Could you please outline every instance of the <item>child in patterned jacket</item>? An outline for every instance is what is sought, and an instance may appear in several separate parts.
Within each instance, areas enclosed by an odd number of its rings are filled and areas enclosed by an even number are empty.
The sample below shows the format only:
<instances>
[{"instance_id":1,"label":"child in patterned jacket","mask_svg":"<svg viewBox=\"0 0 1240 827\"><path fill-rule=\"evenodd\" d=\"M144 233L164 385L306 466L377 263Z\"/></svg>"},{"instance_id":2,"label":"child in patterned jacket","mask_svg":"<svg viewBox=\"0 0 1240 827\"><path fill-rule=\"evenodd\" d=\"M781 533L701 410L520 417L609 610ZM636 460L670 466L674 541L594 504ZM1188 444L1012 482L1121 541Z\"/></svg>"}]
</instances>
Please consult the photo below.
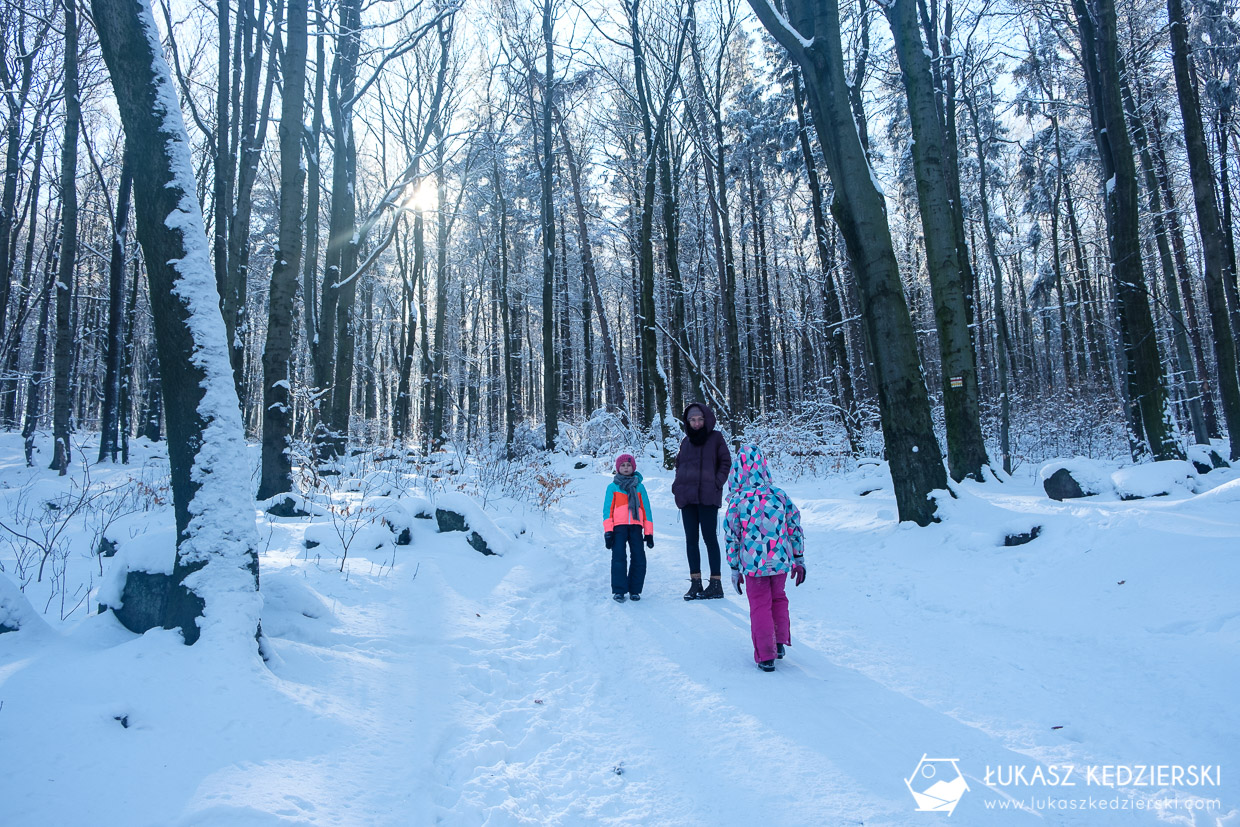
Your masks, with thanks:
<instances>
[{"instance_id":1,"label":"child in patterned jacket","mask_svg":"<svg viewBox=\"0 0 1240 827\"><path fill-rule=\"evenodd\" d=\"M616 473L606 492L604 500L604 546L612 551L611 582L614 601L624 602L627 594L632 601L640 601L647 565L645 551L642 547L643 539L647 548L652 548L654 543L652 516L649 497L643 484L641 474L636 472L636 461L632 454L625 453L617 457L615 464ZM630 558L626 573L626 548Z\"/></svg>"},{"instance_id":2,"label":"child in patterned jacket","mask_svg":"<svg viewBox=\"0 0 1240 827\"><path fill-rule=\"evenodd\" d=\"M775 659L784 657L785 647L790 645L790 624L785 586L789 573L797 586L804 582L806 574L803 556L804 544L799 511L785 492L773 484L767 464L757 445L750 444L740 447L731 469L729 483L730 488L724 525L727 561L732 571L732 582L738 594L747 593L755 662L765 672L775 671Z\"/></svg>"}]
</instances>

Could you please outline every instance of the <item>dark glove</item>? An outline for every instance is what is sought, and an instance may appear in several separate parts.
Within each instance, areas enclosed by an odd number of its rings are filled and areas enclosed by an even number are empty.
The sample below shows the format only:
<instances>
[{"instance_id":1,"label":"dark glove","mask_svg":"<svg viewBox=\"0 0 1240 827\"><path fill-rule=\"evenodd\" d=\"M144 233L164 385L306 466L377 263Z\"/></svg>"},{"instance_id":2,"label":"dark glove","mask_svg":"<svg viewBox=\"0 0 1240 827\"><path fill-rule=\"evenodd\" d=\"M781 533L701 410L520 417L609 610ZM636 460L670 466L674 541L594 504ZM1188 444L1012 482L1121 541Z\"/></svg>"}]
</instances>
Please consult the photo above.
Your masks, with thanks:
<instances>
[{"instance_id":1,"label":"dark glove","mask_svg":"<svg viewBox=\"0 0 1240 827\"><path fill-rule=\"evenodd\" d=\"M743 578L741 573L738 569L733 569L731 575L732 583L738 595L743 594L741 582Z\"/></svg>"},{"instance_id":2,"label":"dark glove","mask_svg":"<svg viewBox=\"0 0 1240 827\"><path fill-rule=\"evenodd\" d=\"M805 581L806 575L806 569L804 565L799 563L794 563L792 570L792 575L795 586L800 586Z\"/></svg>"},{"instance_id":3,"label":"dark glove","mask_svg":"<svg viewBox=\"0 0 1240 827\"><path fill-rule=\"evenodd\" d=\"M606 549L612 549L614 542L614 533L611 531L606 531L604 534L604 545Z\"/></svg>"},{"instance_id":4,"label":"dark glove","mask_svg":"<svg viewBox=\"0 0 1240 827\"><path fill-rule=\"evenodd\" d=\"M649 548L653 548L654 544L654 538L652 534L647 534L644 539L646 546Z\"/></svg>"}]
</instances>

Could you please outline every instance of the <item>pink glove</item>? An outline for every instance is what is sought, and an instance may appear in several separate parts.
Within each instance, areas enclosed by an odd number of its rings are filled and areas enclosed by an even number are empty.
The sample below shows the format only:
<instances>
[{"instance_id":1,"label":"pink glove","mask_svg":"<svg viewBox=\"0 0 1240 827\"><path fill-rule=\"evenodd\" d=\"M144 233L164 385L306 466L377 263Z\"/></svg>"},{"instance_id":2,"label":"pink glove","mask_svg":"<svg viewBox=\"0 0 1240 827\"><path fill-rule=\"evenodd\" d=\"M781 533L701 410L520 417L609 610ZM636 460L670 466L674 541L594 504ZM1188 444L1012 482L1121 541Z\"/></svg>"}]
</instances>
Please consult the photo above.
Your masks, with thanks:
<instances>
[{"instance_id":1,"label":"pink glove","mask_svg":"<svg viewBox=\"0 0 1240 827\"><path fill-rule=\"evenodd\" d=\"M794 563L792 570L792 576L795 586L800 586L805 581L806 575L806 567L802 564Z\"/></svg>"}]
</instances>

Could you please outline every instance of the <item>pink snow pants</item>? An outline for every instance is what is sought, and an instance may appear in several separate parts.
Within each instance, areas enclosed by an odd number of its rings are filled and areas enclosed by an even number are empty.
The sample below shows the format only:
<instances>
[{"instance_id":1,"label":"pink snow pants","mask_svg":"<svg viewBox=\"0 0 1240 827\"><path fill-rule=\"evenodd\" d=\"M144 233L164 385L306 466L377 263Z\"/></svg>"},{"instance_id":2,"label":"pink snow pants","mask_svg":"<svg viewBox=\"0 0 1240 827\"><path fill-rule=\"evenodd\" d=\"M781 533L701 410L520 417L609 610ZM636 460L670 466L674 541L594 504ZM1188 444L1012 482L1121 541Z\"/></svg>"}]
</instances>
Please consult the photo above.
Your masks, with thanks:
<instances>
[{"instance_id":1,"label":"pink snow pants","mask_svg":"<svg viewBox=\"0 0 1240 827\"><path fill-rule=\"evenodd\" d=\"M790 625L787 598L785 588L787 572L769 576L745 575L745 587L750 609L751 630L755 663L776 659L776 643L790 644Z\"/></svg>"}]
</instances>

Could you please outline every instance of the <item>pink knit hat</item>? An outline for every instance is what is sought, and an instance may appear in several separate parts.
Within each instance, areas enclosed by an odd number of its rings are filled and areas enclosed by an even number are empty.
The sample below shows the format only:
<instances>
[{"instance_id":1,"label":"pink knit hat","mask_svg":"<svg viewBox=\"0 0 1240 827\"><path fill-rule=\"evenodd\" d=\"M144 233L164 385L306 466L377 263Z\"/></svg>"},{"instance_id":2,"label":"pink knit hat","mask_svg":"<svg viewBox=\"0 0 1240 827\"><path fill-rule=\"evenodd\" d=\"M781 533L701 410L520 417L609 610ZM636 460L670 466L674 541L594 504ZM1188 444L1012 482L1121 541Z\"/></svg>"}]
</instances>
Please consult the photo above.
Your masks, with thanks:
<instances>
[{"instance_id":1,"label":"pink knit hat","mask_svg":"<svg viewBox=\"0 0 1240 827\"><path fill-rule=\"evenodd\" d=\"M622 462L627 461L632 464L634 470L635 472L637 466L634 456L628 453L625 453L618 456L615 461L615 467L617 472L619 472L619 468Z\"/></svg>"}]
</instances>

